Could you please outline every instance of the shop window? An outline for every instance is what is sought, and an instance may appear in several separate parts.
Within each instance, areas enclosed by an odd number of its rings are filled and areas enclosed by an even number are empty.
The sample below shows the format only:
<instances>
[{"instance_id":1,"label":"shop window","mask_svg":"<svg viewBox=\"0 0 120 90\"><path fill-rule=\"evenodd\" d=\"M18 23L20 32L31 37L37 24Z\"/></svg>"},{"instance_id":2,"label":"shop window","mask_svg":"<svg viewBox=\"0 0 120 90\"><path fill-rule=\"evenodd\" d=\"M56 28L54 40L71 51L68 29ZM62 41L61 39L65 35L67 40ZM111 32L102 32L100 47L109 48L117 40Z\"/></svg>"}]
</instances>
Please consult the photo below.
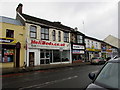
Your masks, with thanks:
<instances>
[{"instance_id":1,"label":"shop window","mask_svg":"<svg viewBox=\"0 0 120 90\"><path fill-rule=\"evenodd\" d=\"M34 26L30 26L30 38L36 38L37 34L36 35L37 32L37 28Z\"/></svg>"},{"instance_id":2,"label":"shop window","mask_svg":"<svg viewBox=\"0 0 120 90\"><path fill-rule=\"evenodd\" d=\"M61 57L62 55L62 62L66 62L67 61L68 63L70 55L69 52L69 50L64 50L64 51L60 53L62 53Z\"/></svg>"},{"instance_id":3,"label":"shop window","mask_svg":"<svg viewBox=\"0 0 120 90\"><path fill-rule=\"evenodd\" d=\"M40 53L41 51L40 56L40 64L49 64L50 62L51 55L50 57L51 53L50 55L50 50L45 50L41 49Z\"/></svg>"},{"instance_id":4,"label":"shop window","mask_svg":"<svg viewBox=\"0 0 120 90\"><path fill-rule=\"evenodd\" d=\"M6 33L6 37L10 38L14 38L14 30L8 30L7 28Z\"/></svg>"},{"instance_id":5,"label":"shop window","mask_svg":"<svg viewBox=\"0 0 120 90\"><path fill-rule=\"evenodd\" d=\"M53 41L57 40L56 39L56 36L55 31L54 29L52 33Z\"/></svg>"},{"instance_id":6,"label":"shop window","mask_svg":"<svg viewBox=\"0 0 120 90\"><path fill-rule=\"evenodd\" d=\"M49 29L47 28L41 28L41 39L44 40L49 40Z\"/></svg>"},{"instance_id":7,"label":"shop window","mask_svg":"<svg viewBox=\"0 0 120 90\"><path fill-rule=\"evenodd\" d=\"M77 43L83 43L83 37L81 35L77 35Z\"/></svg>"},{"instance_id":8,"label":"shop window","mask_svg":"<svg viewBox=\"0 0 120 90\"><path fill-rule=\"evenodd\" d=\"M69 42L69 33L65 32L64 33L64 42Z\"/></svg>"},{"instance_id":9,"label":"shop window","mask_svg":"<svg viewBox=\"0 0 120 90\"><path fill-rule=\"evenodd\" d=\"M2 55L0 55L2 57L0 61L1 62L5 63L9 62L13 62L15 53L14 50L15 49L3 49L0 53L2 53Z\"/></svg>"},{"instance_id":10,"label":"shop window","mask_svg":"<svg viewBox=\"0 0 120 90\"><path fill-rule=\"evenodd\" d=\"M60 57L60 52L57 50L53 50L53 62L61 62Z\"/></svg>"},{"instance_id":11,"label":"shop window","mask_svg":"<svg viewBox=\"0 0 120 90\"><path fill-rule=\"evenodd\" d=\"M58 41L61 41L61 32L59 30L58 35Z\"/></svg>"}]
</instances>

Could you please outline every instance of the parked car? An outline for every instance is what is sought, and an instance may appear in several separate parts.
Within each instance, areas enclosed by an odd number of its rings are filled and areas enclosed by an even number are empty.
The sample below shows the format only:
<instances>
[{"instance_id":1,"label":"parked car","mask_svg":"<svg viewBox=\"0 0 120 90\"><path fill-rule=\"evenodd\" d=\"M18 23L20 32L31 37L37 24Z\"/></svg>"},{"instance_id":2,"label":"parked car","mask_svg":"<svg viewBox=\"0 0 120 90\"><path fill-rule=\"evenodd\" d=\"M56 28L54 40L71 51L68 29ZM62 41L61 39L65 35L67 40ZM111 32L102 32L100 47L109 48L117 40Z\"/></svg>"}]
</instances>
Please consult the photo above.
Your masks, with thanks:
<instances>
[{"instance_id":1,"label":"parked car","mask_svg":"<svg viewBox=\"0 0 120 90\"><path fill-rule=\"evenodd\" d=\"M93 73L94 72L90 73L89 72L89 77L92 81L93 80L87 87L86 90L120 90L119 80L118 82L119 79L120 81L119 73L120 59L120 58L116 58L116 59L109 60L102 68L97 74Z\"/></svg>"},{"instance_id":2,"label":"parked car","mask_svg":"<svg viewBox=\"0 0 120 90\"><path fill-rule=\"evenodd\" d=\"M108 61L112 58L110 57L108 57L107 56L106 61Z\"/></svg>"},{"instance_id":3,"label":"parked car","mask_svg":"<svg viewBox=\"0 0 120 90\"><path fill-rule=\"evenodd\" d=\"M93 64L103 64L107 61L103 58L101 57L94 57L92 58L90 63Z\"/></svg>"}]
</instances>

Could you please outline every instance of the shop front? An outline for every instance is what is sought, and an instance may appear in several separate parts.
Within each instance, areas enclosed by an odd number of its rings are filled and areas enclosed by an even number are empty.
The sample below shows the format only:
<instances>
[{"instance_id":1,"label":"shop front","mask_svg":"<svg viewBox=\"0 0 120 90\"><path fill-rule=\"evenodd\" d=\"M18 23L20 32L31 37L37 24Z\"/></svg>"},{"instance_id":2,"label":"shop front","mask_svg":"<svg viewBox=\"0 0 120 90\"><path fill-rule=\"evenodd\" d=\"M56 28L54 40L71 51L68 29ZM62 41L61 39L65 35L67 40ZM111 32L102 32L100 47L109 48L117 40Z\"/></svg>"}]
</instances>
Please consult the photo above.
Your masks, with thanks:
<instances>
[{"instance_id":1,"label":"shop front","mask_svg":"<svg viewBox=\"0 0 120 90\"><path fill-rule=\"evenodd\" d=\"M35 66L45 64L58 64L67 63L71 63L71 52L70 54L71 50L70 45L69 43L53 42L51 41L47 41L32 39L34 40L29 39L28 42L27 57L27 66Z\"/></svg>"},{"instance_id":2,"label":"shop front","mask_svg":"<svg viewBox=\"0 0 120 90\"><path fill-rule=\"evenodd\" d=\"M89 62L93 57L101 57L101 49L96 49L86 48L86 58Z\"/></svg>"},{"instance_id":3,"label":"shop front","mask_svg":"<svg viewBox=\"0 0 120 90\"><path fill-rule=\"evenodd\" d=\"M17 57L19 57L17 53L16 55L16 49L17 51L16 44L17 43L14 39L6 38L0 38L0 47L1 45L0 54L0 63L2 67L1 68L17 67L18 66L19 68L19 58Z\"/></svg>"},{"instance_id":4,"label":"shop front","mask_svg":"<svg viewBox=\"0 0 120 90\"><path fill-rule=\"evenodd\" d=\"M72 59L73 63L82 62L84 62L85 58L85 49L84 45L79 45L73 44L72 49Z\"/></svg>"}]
</instances>

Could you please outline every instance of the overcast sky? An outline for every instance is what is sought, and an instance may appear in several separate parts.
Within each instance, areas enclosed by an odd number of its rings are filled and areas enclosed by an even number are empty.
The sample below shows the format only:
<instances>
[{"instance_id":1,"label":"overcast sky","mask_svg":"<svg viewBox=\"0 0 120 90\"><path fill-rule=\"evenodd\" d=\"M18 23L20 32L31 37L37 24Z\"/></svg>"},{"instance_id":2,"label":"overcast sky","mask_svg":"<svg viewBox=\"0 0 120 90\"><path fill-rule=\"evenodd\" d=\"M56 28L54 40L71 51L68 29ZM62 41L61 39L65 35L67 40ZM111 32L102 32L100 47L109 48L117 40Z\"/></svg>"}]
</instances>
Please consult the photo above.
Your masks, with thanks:
<instances>
[{"instance_id":1,"label":"overcast sky","mask_svg":"<svg viewBox=\"0 0 120 90\"><path fill-rule=\"evenodd\" d=\"M6 16L11 18L15 18L16 14L16 8L19 3L22 3L23 5L23 13L33 16L51 21L60 21L62 24L70 27L73 28L77 27L79 31L91 37L93 37L102 40L111 34L112 35L116 37L118 37L118 0L17 0L1 0L0 3L0 15L2 16Z\"/></svg>"}]
</instances>

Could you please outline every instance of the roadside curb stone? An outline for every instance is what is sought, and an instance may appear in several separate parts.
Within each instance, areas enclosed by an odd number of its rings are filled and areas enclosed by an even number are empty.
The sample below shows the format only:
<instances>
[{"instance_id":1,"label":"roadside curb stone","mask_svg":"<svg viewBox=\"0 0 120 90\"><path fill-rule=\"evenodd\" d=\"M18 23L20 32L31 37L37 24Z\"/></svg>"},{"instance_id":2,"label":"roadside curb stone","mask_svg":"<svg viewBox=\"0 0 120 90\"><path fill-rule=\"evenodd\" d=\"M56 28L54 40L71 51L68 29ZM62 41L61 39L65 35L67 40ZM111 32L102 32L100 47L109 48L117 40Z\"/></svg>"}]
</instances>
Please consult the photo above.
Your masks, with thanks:
<instances>
[{"instance_id":1,"label":"roadside curb stone","mask_svg":"<svg viewBox=\"0 0 120 90\"><path fill-rule=\"evenodd\" d=\"M48 65L42 65L34 67L18 68L6 68L2 69L2 74L1 75L11 74L20 73L31 72L32 71L43 70L54 69L61 68L70 67L81 66L86 65L91 63L89 62L84 62L82 63L74 63L64 64L50 65L52 64Z\"/></svg>"}]
</instances>

